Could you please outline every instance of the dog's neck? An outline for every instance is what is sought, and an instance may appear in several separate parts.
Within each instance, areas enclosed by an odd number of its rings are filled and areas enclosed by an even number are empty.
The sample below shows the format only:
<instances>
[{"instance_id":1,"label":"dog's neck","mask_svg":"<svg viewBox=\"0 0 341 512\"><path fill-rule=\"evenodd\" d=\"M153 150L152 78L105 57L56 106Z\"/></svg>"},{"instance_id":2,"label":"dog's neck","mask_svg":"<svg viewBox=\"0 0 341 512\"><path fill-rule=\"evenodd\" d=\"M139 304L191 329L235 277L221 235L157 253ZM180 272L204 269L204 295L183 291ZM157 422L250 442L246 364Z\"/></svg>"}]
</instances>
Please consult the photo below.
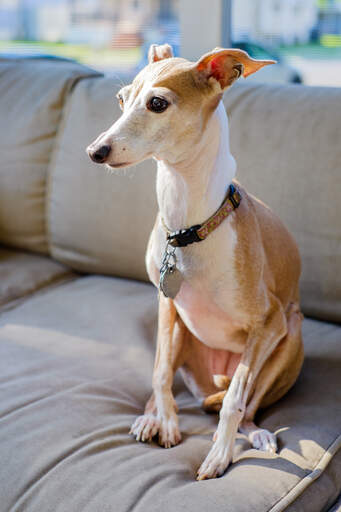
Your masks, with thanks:
<instances>
[{"instance_id":1,"label":"dog's neck","mask_svg":"<svg viewBox=\"0 0 341 512\"><path fill-rule=\"evenodd\" d=\"M194 148L190 157L176 164L171 164L163 160L158 162L157 185L157 198L161 215L168 228L173 231L204 222L219 208L235 175L236 163L230 152L229 141L228 120L223 103L221 102L211 117L199 144Z\"/></svg>"}]
</instances>

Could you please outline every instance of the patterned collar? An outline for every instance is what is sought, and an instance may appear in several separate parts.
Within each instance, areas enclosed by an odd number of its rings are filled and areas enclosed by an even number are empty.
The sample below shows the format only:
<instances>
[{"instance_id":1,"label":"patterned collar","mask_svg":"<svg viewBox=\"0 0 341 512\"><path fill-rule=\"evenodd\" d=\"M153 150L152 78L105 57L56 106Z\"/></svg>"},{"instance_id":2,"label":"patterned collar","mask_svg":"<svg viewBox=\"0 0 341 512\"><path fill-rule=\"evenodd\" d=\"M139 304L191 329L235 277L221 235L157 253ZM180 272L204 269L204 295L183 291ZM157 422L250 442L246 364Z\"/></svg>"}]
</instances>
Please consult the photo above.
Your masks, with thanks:
<instances>
[{"instance_id":1,"label":"patterned collar","mask_svg":"<svg viewBox=\"0 0 341 512\"><path fill-rule=\"evenodd\" d=\"M223 221L226 218L238 207L241 201L242 197L238 189L232 184L231 184L220 208L207 220L204 223L192 226L189 228L171 232L167 227L162 217L161 219L164 227L165 227L167 234L167 240L170 245L174 247L184 247L195 242L199 242L206 239L208 235L216 229Z\"/></svg>"}]
</instances>

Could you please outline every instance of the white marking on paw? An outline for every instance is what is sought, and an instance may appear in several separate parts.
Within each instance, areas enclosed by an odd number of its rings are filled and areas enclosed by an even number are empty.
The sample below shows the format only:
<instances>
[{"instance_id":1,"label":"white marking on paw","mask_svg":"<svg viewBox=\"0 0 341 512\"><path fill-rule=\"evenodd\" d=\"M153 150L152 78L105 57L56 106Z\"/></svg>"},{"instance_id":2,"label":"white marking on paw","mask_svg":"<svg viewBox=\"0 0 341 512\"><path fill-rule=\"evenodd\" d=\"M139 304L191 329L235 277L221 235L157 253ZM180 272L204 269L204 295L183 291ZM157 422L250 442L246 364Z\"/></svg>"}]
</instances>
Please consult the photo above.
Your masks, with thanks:
<instances>
[{"instance_id":1,"label":"white marking on paw","mask_svg":"<svg viewBox=\"0 0 341 512\"><path fill-rule=\"evenodd\" d=\"M151 414L147 414L138 417L133 424L129 433L135 436L136 440L144 442L151 441L154 436L158 433L160 427L160 423L157 417Z\"/></svg>"},{"instance_id":2,"label":"white marking on paw","mask_svg":"<svg viewBox=\"0 0 341 512\"><path fill-rule=\"evenodd\" d=\"M232 454L233 444L228 442L227 443L217 440L213 445L211 449L206 458L200 467L197 473L197 480L202 480L206 479L215 478L222 475L226 470L230 463L232 458Z\"/></svg>"},{"instance_id":3,"label":"white marking on paw","mask_svg":"<svg viewBox=\"0 0 341 512\"><path fill-rule=\"evenodd\" d=\"M175 414L169 418L165 419L165 418L160 419L159 439L158 441L160 445L166 447L164 448L169 448L178 444L181 440L181 435L179 429L177 416Z\"/></svg>"},{"instance_id":4,"label":"white marking on paw","mask_svg":"<svg viewBox=\"0 0 341 512\"><path fill-rule=\"evenodd\" d=\"M277 449L277 445L276 436L267 430L265 429L257 429L249 434L249 439L253 447L259 450L268 452L272 453L276 453Z\"/></svg>"},{"instance_id":5,"label":"white marking on paw","mask_svg":"<svg viewBox=\"0 0 341 512\"><path fill-rule=\"evenodd\" d=\"M152 414L146 414L136 418L136 419L131 428L129 433L135 436L136 440L139 441L146 442L151 441L154 436L159 435L158 441L160 445L169 448L178 444L181 440L181 435L179 429L177 416L175 415L167 419L161 419Z\"/></svg>"}]
</instances>

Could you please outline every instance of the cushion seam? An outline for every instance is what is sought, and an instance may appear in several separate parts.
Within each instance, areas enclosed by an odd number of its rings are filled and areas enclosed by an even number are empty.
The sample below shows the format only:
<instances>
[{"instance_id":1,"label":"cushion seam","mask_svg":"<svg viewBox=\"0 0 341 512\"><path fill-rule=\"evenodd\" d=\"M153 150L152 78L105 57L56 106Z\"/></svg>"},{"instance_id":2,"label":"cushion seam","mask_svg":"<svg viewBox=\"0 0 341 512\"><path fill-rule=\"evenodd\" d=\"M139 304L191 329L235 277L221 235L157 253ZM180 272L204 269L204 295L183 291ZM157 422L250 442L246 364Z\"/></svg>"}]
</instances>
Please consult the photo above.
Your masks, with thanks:
<instances>
[{"instance_id":1,"label":"cushion seam","mask_svg":"<svg viewBox=\"0 0 341 512\"><path fill-rule=\"evenodd\" d=\"M309 485L319 478L324 472L328 465L341 447L341 433L327 448L311 472L303 477L300 481L275 503L267 512L282 512L286 508L309 487Z\"/></svg>"}]
</instances>

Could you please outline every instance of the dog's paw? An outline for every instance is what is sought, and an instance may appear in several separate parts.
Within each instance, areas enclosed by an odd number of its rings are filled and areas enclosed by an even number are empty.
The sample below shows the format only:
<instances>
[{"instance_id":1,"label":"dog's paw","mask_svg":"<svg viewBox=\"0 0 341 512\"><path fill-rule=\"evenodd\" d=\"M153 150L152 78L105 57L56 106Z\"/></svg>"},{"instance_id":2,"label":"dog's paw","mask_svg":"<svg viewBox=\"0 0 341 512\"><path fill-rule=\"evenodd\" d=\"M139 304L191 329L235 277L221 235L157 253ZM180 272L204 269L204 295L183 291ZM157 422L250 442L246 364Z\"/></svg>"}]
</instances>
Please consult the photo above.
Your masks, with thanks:
<instances>
[{"instance_id":1,"label":"dog's paw","mask_svg":"<svg viewBox=\"0 0 341 512\"><path fill-rule=\"evenodd\" d=\"M147 414L140 416L136 419L131 428L129 433L136 437L137 441L147 442L152 440L152 438L158 434L158 441L160 445L166 448L169 448L178 444L181 440L181 436L178 425L178 419L176 415L172 416L167 419L160 419L152 414Z\"/></svg>"},{"instance_id":2,"label":"dog's paw","mask_svg":"<svg viewBox=\"0 0 341 512\"><path fill-rule=\"evenodd\" d=\"M135 436L136 440L144 442L151 441L154 436L159 432L160 426L160 422L157 417L152 414L147 414L137 417L131 428L129 433Z\"/></svg>"},{"instance_id":3,"label":"dog's paw","mask_svg":"<svg viewBox=\"0 0 341 512\"><path fill-rule=\"evenodd\" d=\"M253 447L259 450L268 452L273 453L277 453L277 445L276 436L267 430L265 429L257 429L249 434L249 439Z\"/></svg>"},{"instance_id":4,"label":"dog's paw","mask_svg":"<svg viewBox=\"0 0 341 512\"><path fill-rule=\"evenodd\" d=\"M166 419L164 418L160 420L159 438L158 441L160 445L166 448L169 448L176 445L180 443L181 439L181 435L178 424L178 419L176 415L173 415Z\"/></svg>"},{"instance_id":5,"label":"dog's paw","mask_svg":"<svg viewBox=\"0 0 341 512\"><path fill-rule=\"evenodd\" d=\"M213 445L211 449L206 458L200 467L197 473L197 480L200 481L201 480L215 478L221 476L225 472L231 461L232 457L232 451L230 446L229 448L229 443L223 444L222 442L216 441Z\"/></svg>"}]
</instances>

